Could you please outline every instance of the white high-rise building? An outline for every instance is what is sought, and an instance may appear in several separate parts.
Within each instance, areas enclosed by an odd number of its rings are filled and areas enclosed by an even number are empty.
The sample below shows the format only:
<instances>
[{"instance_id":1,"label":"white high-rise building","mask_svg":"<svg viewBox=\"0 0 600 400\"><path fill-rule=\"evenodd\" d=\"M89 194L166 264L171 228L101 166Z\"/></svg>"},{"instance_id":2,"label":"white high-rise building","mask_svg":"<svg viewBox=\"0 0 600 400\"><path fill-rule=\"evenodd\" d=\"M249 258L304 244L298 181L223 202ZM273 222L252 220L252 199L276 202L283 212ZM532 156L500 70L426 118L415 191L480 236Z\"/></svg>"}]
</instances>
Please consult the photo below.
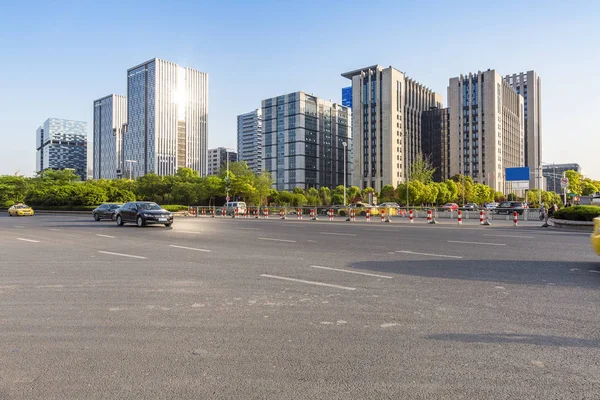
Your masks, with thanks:
<instances>
[{"instance_id":1,"label":"white high-rise building","mask_svg":"<svg viewBox=\"0 0 600 400\"><path fill-rule=\"evenodd\" d=\"M93 128L93 175L94 179L115 179L121 175L123 168L123 133L126 127L127 119L127 98L123 96L113 94L94 101Z\"/></svg>"},{"instance_id":2,"label":"white high-rise building","mask_svg":"<svg viewBox=\"0 0 600 400\"><path fill-rule=\"evenodd\" d=\"M461 174L472 177L475 182L489 185L497 191L506 193L505 182L505 168L520 167L525 166L524 147L524 99L494 70L466 74L449 80L448 94L450 137L450 175Z\"/></svg>"},{"instance_id":3,"label":"white high-rise building","mask_svg":"<svg viewBox=\"0 0 600 400\"><path fill-rule=\"evenodd\" d=\"M234 151L232 151L224 147L220 147L216 148L212 148L208 150L208 169L207 176L215 175L219 175L228 162L231 163L238 161L238 154Z\"/></svg>"},{"instance_id":4,"label":"white high-rise building","mask_svg":"<svg viewBox=\"0 0 600 400\"><path fill-rule=\"evenodd\" d=\"M421 113L433 107L442 107L442 96L408 77L402 72L392 67L384 68L378 65L372 66L341 74L352 81L352 103L354 159L354 171L353 184L361 188L372 187L378 192L389 183L395 187L406 179L407 171L421 150Z\"/></svg>"},{"instance_id":5,"label":"white high-rise building","mask_svg":"<svg viewBox=\"0 0 600 400\"><path fill-rule=\"evenodd\" d=\"M237 142L238 160L246 162L249 168L259 175L262 171L263 154L262 127L262 109L256 109L254 111L237 116Z\"/></svg>"},{"instance_id":6,"label":"white high-rise building","mask_svg":"<svg viewBox=\"0 0 600 400\"><path fill-rule=\"evenodd\" d=\"M73 169L76 175L80 176L81 180L85 180L87 176L87 122L60 119L56 118L49 118L36 131L36 171L41 172L47 169L59 170L68 169Z\"/></svg>"},{"instance_id":7,"label":"white high-rise building","mask_svg":"<svg viewBox=\"0 0 600 400\"><path fill-rule=\"evenodd\" d=\"M158 59L154 59L127 70L127 101L128 125L124 141L124 174L128 174L131 167L133 178L150 173L161 175L173 175L178 168L188 167L205 176L207 172L208 100L208 74L193 69L182 67L174 63Z\"/></svg>"},{"instance_id":8,"label":"white high-rise building","mask_svg":"<svg viewBox=\"0 0 600 400\"><path fill-rule=\"evenodd\" d=\"M544 188L542 169L542 127L541 80L535 71L530 71L505 76L505 80L517 93L522 95L524 99L525 137L525 166L529 166L531 174L530 183L530 188Z\"/></svg>"}]
</instances>

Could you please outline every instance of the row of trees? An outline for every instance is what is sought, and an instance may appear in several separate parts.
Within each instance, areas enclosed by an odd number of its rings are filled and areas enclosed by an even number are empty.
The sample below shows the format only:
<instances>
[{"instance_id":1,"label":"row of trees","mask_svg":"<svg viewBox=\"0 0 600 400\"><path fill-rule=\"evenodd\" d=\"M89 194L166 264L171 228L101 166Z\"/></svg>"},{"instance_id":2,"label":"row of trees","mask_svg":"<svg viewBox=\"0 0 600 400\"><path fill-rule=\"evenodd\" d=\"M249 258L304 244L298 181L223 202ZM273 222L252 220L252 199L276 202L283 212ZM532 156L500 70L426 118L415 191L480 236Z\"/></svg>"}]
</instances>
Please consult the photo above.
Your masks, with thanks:
<instances>
[{"instance_id":1,"label":"row of trees","mask_svg":"<svg viewBox=\"0 0 600 400\"><path fill-rule=\"evenodd\" d=\"M107 202L124 202L136 200L149 200L164 204L201 205L222 205L227 195L253 205L273 204L294 206L343 204L344 189L341 185L333 189L325 188L304 190L298 187L292 191L278 191L271 188L272 180L268 173L256 175L243 163L230 163L229 174L224 170L220 176L200 177L197 172L187 168L180 168L174 176L161 176L149 174L132 181L127 179L111 180L94 180L83 182L70 170L58 171L47 170L32 178L13 176L0 176L0 205L6 206L18 202L25 202L33 206L89 206ZM481 204L493 201L516 200L514 195L505 196L486 185L474 182L472 178L456 175L445 182L432 182L434 168L420 156L410 169L410 181L395 187L386 184L378 194L371 188L361 189L355 186L347 187L347 202L368 201L370 192L378 195L378 202L396 202L402 205L433 205L451 202ZM570 191L580 194L599 191L595 185L600 183L570 173L566 173L570 180ZM561 203L561 197L551 192L542 191L541 196L543 204ZM529 190L526 198L537 207L539 195L537 190Z\"/></svg>"}]
</instances>

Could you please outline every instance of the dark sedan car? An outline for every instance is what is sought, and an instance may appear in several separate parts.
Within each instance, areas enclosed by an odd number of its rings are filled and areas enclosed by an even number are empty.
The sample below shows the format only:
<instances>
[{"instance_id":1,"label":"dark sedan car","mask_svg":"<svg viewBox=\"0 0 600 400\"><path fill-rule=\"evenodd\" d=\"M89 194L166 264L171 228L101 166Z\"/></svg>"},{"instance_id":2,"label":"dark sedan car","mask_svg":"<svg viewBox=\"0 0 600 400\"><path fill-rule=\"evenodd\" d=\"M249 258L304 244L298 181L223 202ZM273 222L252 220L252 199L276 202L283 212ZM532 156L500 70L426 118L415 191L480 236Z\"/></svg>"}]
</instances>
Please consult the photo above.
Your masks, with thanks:
<instances>
[{"instance_id":1,"label":"dark sedan car","mask_svg":"<svg viewBox=\"0 0 600 400\"><path fill-rule=\"evenodd\" d=\"M108 204L103 204L99 206L93 210L93 217L96 222L102 219L114 219L116 211L119 208L123 206L121 204L106 203Z\"/></svg>"},{"instance_id":2,"label":"dark sedan car","mask_svg":"<svg viewBox=\"0 0 600 400\"><path fill-rule=\"evenodd\" d=\"M505 214L509 215L514 213L512 212L516 212L520 215L521 215L523 214L526 207L523 203L524 202L512 201L507 201L509 202L504 202L500 204L496 209L495 207L495 213L498 214Z\"/></svg>"},{"instance_id":3,"label":"dark sedan car","mask_svg":"<svg viewBox=\"0 0 600 400\"><path fill-rule=\"evenodd\" d=\"M162 224L169 228L173 222L173 217L172 213L164 209L154 202L130 202L127 203L117 210L115 219L118 226L122 226L126 223L136 223L139 228L150 224Z\"/></svg>"}]
</instances>

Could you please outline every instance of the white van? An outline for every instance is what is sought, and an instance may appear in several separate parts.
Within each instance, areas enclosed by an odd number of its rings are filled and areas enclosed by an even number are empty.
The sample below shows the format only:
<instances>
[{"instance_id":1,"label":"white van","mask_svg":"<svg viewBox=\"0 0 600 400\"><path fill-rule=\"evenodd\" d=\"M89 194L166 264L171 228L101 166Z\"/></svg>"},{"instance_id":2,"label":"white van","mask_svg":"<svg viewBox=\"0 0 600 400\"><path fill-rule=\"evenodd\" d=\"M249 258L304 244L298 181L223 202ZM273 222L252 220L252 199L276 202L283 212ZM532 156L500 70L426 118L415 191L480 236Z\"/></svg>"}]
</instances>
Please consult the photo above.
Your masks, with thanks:
<instances>
[{"instance_id":1,"label":"white van","mask_svg":"<svg viewBox=\"0 0 600 400\"><path fill-rule=\"evenodd\" d=\"M234 215L235 209L236 207L238 210L238 214L241 215L246 213L246 203L244 202L234 201L236 202L227 202L225 205L225 209L226 215Z\"/></svg>"}]
</instances>

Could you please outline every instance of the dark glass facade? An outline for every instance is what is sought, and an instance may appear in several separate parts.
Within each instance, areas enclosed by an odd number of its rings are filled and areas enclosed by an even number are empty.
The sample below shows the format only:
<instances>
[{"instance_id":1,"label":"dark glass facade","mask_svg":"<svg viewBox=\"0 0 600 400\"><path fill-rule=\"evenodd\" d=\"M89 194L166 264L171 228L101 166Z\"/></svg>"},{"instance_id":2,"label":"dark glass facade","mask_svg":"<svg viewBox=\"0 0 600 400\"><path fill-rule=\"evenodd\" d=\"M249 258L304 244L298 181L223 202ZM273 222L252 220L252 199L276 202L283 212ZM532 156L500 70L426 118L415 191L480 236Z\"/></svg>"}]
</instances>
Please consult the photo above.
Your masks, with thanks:
<instances>
[{"instance_id":1,"label":"dark glass facade","mask_svg":"<svg viewBox=\"0 0 600 400\"><path fill-rule=\"evenodd\" d=\"M429 160L435 169L434 178L436 182L444 181L449 178L449 148L450 144L449 139L449 108L433 108L429 110L422 112L421 119L422 134L421 139L421 151L424 157Z\"/></svg>"}]
</instances>

